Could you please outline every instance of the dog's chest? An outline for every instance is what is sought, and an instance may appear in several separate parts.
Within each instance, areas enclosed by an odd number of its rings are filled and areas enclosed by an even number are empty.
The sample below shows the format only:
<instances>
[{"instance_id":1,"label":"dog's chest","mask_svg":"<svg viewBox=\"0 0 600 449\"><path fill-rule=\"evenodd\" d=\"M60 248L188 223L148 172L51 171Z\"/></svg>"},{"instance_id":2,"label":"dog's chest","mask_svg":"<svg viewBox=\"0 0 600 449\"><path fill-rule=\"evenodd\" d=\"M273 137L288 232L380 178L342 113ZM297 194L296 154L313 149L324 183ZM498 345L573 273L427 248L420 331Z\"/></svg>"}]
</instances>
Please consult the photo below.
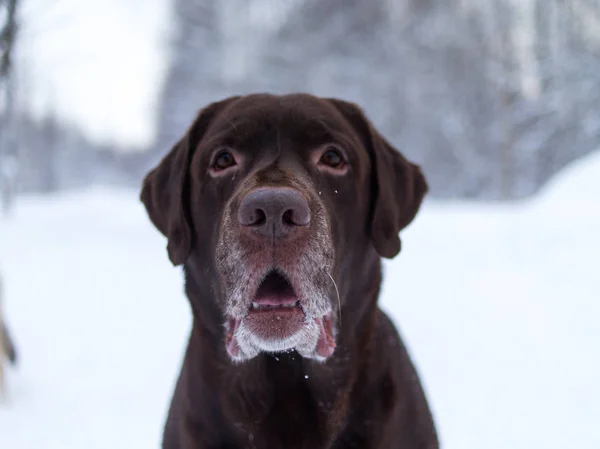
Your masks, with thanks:
<instances>
[{"instance_id":1,"label":"dog's chest","mask_svg":"<svg viewBox=\"0 0 600 449\"><path fill-rule=\"evenodd\" d=\"M282 448L291 449L317 449L326 447L326 441L327 416L305 398L293 395L279 398L263 419L254 422L250 425L244 426L247 428L242 433L246 443L244 447L250 449Z\"/></svg>"},{"instance_id":2,"label":"dog's chest","mask_svg":"<svg viewBox=\"0 0 600 449\"><path fill-rule=\"evenodd\" d=\"M300 382L275 385L267 385L265 389L247 394L242 407L237 408L235 424L240 438L244 443L240 447L251 449L284 448L289 449L316 449L328 447L329 442L327 436L331 434L333 399L326 395L319 394L316 398L315 392L305 384Z\"/></svg>"}]
</instances>

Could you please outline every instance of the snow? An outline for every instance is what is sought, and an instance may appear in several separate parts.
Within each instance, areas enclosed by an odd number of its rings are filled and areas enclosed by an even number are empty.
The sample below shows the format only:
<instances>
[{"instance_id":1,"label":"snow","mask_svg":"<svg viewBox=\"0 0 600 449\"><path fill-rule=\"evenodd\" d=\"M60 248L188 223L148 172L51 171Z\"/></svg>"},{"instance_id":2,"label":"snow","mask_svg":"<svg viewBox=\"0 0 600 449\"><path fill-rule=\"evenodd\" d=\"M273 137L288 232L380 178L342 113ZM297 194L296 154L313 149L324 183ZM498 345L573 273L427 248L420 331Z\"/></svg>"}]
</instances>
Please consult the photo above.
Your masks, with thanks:
<instances>
[{"instance_id":1,"label":"snow","mask_svg":"<svg viewBox=\"0 0 600 449\"><path fill-rule=\"evenodd\" d=\"M600 448L600 325L600 277L597 272L600 249L600 152L570 166L534 199L516 204L427 203L414 223L403 234L403 251L397 259L387 262L382 304L398 324L421 373L445 449ZM8 372L9 403L0 405L0 449L158 448L162 425L190 325L190 312L182 292L181 272L168 264L164 240L149 222L137 198L138 192L99 188L57 196L23 198L12 218L0 223L0 263L6 286L5 312L20 352L21 364Z\"/></svg>"}]
</instances>

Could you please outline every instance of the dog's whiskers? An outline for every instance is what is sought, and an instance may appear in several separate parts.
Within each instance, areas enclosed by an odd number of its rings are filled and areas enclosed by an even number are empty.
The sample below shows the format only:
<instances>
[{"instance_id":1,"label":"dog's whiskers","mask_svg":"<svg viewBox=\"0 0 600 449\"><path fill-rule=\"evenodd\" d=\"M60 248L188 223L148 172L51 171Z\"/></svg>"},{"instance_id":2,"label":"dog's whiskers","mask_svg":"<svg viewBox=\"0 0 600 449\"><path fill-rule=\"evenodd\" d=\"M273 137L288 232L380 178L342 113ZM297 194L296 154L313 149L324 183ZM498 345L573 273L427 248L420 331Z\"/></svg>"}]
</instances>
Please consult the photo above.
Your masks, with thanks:
<instances>
[{"instance_id":1,"label":"dog's whiskers","mask_svg":"<svg viewBox=\"0 0 600 449\"><path fill-rule=\"evenodd\" d=\"M339 325L340 329L341 327L342 320L341 313L341 301L339 291L337 285L335 281L329 272L327 272L327 273L330 278L331 279L336 291L338 302Z\"/></svg>"}]
</instances>

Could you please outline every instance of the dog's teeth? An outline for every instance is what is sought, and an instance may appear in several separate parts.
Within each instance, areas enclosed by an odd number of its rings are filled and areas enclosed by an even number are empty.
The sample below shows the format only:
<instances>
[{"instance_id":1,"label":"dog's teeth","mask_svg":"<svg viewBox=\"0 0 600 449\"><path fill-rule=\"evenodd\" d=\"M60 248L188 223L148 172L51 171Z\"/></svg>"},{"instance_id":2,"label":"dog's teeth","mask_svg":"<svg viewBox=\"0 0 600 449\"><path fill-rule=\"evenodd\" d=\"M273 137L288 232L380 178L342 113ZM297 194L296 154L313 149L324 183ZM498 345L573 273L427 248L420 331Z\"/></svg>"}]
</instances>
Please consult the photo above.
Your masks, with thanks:
<instances>
[{"instance_id":1,"label":"dog's teeth","mask_svg":"<svg viewBox=\"0 0 600 449\"><path fill-rule=\"evenodd\" d=\"M291 304L287 303L288 304L261 304L256 302L252 302L251 307L253 309L269 309L286 308L290 308L299 307L299 301L294 302L296 303Z\"/></svg>"}]
</instances>

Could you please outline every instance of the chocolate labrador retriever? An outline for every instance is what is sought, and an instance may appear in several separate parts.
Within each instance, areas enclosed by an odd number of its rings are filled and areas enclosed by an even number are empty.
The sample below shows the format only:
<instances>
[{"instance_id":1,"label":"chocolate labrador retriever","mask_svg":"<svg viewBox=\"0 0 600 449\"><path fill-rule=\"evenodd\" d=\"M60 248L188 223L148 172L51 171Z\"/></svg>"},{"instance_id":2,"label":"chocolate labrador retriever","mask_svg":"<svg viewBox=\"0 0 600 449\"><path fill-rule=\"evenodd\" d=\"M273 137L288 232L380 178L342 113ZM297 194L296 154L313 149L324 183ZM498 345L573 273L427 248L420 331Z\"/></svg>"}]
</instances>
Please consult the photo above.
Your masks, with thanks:
<instances>
[{"instance_id":1,"label":"chocolate labrador retriever","mask_svg":"<svg viewBox=\"0 0 600 449\"><path fill-rule=\"evenodd\" d=\"M225 99L203 109L188 131L144 181L141 198L154 225L168 238L168 255L173 265L183 265L186 291L193 314L193 326L164 431L163 449L205 449L438 448L438 442L431 413L415 368L392 322L378 307L382 257L393 258L400 250L399 232L414 219L428 186L419 167L409 162L378 133L357 106L347 102L299 94L281 96L258 94Z\"/></svg>"}]
</instances>

